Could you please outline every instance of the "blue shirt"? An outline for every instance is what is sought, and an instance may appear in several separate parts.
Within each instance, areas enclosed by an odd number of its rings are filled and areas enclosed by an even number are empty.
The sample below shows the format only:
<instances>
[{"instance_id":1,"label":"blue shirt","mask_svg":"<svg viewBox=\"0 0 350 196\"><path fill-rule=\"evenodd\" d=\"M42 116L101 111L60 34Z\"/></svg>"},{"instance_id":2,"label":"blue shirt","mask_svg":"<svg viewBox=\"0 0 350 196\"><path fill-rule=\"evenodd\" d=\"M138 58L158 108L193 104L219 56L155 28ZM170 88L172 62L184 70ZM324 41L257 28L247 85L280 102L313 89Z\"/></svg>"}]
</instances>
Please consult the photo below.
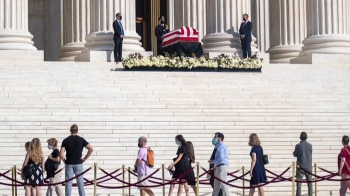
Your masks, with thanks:
<instances>
[{"instance_id":1,"label":"blue shirt","mask_svg":"<svg viewBox=\"0 0 350 196\"><path fill-rule=\"evenodd\" d=\"M214 165L218 166L219 165L229 165L228 158L228 151L226 145L225 146L224 142L220 142L222 143L219 143L217 147L216 146L217 150L215 155L215 159L213 161Z\"/></svg>"},{"instance_id":2,"label":"blue shirt","mask_svg":"<svg viewBox=\"0 0 350 196\"><path fill-rule=\"evenodd\" d=\"M120 27L120 31L121 35L124 35L124 32L123 27L121 22L120 21L118 22Z\"/></svg>"}]
</instances>

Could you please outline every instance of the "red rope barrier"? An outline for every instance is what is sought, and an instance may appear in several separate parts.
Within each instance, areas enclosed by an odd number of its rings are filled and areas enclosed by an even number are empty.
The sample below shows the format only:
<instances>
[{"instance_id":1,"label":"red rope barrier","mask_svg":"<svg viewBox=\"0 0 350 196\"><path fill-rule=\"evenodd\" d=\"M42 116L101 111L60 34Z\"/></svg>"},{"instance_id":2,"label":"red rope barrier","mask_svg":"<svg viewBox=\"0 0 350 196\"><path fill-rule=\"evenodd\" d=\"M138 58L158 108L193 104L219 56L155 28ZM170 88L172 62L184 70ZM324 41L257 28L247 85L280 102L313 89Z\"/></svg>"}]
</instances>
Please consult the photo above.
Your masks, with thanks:
<instances>
[{"instance_id":1,"label":"red rope barrier","mask_svg":"<svg viewBox=\"0 0 350 196\"><path fill-rule=\"evenodd\" d=\"M122 175L122 173L114 175L116 173L121 169L116 170L111 173L108 173L101 168L100 169L105 175L97 179L96 180L97 186L102 188L111 189L118 189L131 187L150 188L160 187L172 184L180 184L185 183L180 181L182 179L191 172L193 172L193 167L185 173L180 175L172 171L169 171L179 177L172 180L166 180L165 179L166 183L154 181L148 179L163 180L162 178L152 177L161 169L158 169L148 176L142 180L138 182L134 183L128 183L117 178ZM292 167L289 167L284 171L280 174L276 174L267 169L265 170L274 176L274 177L267 176L271 181L256 186L248 187L243 187L230 184L232 182L239 180L250 181L250 180L243 178L250 173L248 172L240 176L233 175L241 171L239 170L227 174L227 175L235 178L231 180L226 182L225 182L211 174L211 171L205 169L201 167L204 173L193 179L187 180L188 181L196 181L199 177L199 179L205 175L208 175L221 182L231 187L243 189L247 189L265 186L271 183L275 183L287 181L291 182L293 178L286 178L282 176ZM312 183L324 181L349 181L349 179L331 179L333 178L338 175L338 174L319 167L319 169L323 171L328 173L328 175L322 176L316 175L306 169L300 168L303 171L313 176L316 179L311 181L303 180L296 180L297 183ZM0 185L11 186L16 186L18 187L27 185L32 186L34 184L29 184L18 181L6 176L11 170L4 173L0 173L0 177L3 177L18 184L16 185L5 183L0 182ZM73 180L83 175L88 172L92 168L89 168L82 173L74 177L64 181L50 184L34 185L35 186L52 186L61 184L63 185L68 182ZM122 186L118 186L114 187L110 186L104 186L100 184L107 182L113 179L124 184L126 184ZM95 180L89 180L84 178L84 186L90 186L94 184ZM157 184L150 186L145 186L137 185L147 180L152 183ZM208 179L204 180L199 180L199 184L209 185ZM137 178L138 174L130 170L126 170L131 174ZM60 172L64 169L61 169L54 173L56 174ZM16 173L21 175L20 171ZM76 182L73 186L77 186Z\"/></svg>"},{"instance_id":2,"label":"red rope barrier","mask_svg":"<svg viewBox=\"0 0 350 196\"><path fill-rule=\"evenodd\" d=\"M162 183L157 185L148 186L144 186L136 185L150 178L151 177L161 169L158 169L150 175L145 178L141 181L134 183L129 183L116 178L113 178L116 180L124 184L127 184L124 186L119 186L115 187L107 186L98 185L98 187L109 189L118 189L131 187L148 188L153 188L160 187L171 184L176 184L178 183L173 183L181 179L182 179L191 172L193 171L193 168L192 168L185 173L177 177L177 178L166 183ZM101 171L108 175L104 170L100 168Z\"/></svg>"},{"instance_id":3,"label":"red rope barrier","mask_svg":"<svg viewBox=\"0 0 350 196\"><path fill-rule=\"evenodd\" d=\"M88 172L88 171L92 169L90 168L86 170L80 174L75 176L75 177L69 179L65 181L50 184L34 185L37 186L53 186L66 183L67 182L71 181L83 175ZM20 185L15 185L4 183L2 183L2 185L11 186L17 186L17 187L29 185L27 186L33 186L33 184L24 183L20 181L18 181L6 176L7 175L3 175L3 177L11 181L19 184Z\"/></svg>"},{"instance_id":4,"label":"red rope barrier","mask_svg":"<svg viewBox=\"0 0 350 196\"><path fill-rule=\"evenodd\" d=\"M249 181L250 183L250 180L243 178L247 175L251 173L250 172L246 172L246 173L242 175L239 177L236 176L231 174L228 176L231 176L235 178L237 178L229 181L228 180L229 183L232 182L236 181L240 179L245 181Z\"/></svg>"},{"instance_id":5,"label":"red rope barrier","mask_svg":"<svg viewBox=\"0 0 350 196\"><path fill-rule=\"evenodd\" d=\"M269 182L262 184L250 187L244 187L233 185L223 181L220 179L211 174L206 170L202 167L202 171L203 170L211 176L216 180L218 180L218 181L227 185L235 188L246 189L255 188L265 186L279 179L279 177L283 176L288 170L289 172L290 167L289 167L276 178Z\"/></svg>"}]
</instances>

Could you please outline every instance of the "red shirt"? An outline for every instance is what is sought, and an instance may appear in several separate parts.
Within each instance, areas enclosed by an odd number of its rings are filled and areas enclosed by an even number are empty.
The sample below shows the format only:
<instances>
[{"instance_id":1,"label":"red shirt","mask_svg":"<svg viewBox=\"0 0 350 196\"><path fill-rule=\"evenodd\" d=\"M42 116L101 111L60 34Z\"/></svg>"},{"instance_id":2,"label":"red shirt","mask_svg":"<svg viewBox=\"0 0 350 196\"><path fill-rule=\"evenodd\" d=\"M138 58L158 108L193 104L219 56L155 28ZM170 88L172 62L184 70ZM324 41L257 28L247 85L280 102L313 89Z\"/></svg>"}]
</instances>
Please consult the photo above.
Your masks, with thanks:
<instances>
[{"instance_id":1,"label":"red shirt","mask_svg":"<svg viewBox=\"0 0 350 196\"><path fill-rule=\"evenodd\" d=\"M340 158L340 162L341 160L341 158L345 158L345 162L342 170L342 174L350 175L350 148L349 146L345 146L347 147L344 147L338 157Z\"/></svg>"}]
</instances>

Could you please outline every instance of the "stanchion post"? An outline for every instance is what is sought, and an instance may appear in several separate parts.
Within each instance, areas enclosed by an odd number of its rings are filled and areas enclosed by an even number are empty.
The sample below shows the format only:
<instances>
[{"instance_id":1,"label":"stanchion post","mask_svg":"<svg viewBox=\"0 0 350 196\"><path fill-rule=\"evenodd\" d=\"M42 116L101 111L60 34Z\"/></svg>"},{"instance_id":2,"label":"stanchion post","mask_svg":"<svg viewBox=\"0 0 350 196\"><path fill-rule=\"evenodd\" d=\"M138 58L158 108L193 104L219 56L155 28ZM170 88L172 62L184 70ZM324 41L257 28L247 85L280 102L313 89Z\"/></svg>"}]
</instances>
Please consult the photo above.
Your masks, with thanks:
<instances>
[{"instance_id":1,"label":"stanchion post","mask_svg":"<svg viewBox=\"0 0 350 196\"><path fill-rule=\"evenodd\" d=\"M163 196L165 196L165 184L164 186L165 182L165 164L162 164L162 184L163 182L162 190Z\"/></svg>"},{"instance_id":2,"label":"stanchion post","mask_svg":"<svg viewBox=\"0 0 350 196\"><path fill-rule=\"evenodd\" d=\"M17 181L16 183L17 179L17 168L15 164L14 166L14 178L13 179L15 180L14 185L15 185L14 189L15 191L14 190L14 195L17 196Z\"/></svg>"},{"instance_id":3,"label":"stanchion post","mask_svg":"<svg viewBox=\"0 0 350 196\"><path fill-rule=\"evenodd\" d=\"M198 161L196 164L196 170L197 168L196 174L197 172L196 185L196 196L199 196L199 180L200 172L199 174L200 170L199 172L200 164Z\"/></svg>"},{"instance_id":4,"label":"stanchion post","mask_svg":"<svg viewBox=\"0 0 350 196\"><path fill-rule=\"evenodd\" d=\"M122 165L122 181L125 182L125 165ZM123 188L122 189L122 196L125 196L125 192L124 183L122 183Z\"/></svg>"},{"instance_id":5,"label":"stanchion post","mask_svg":"<svg viewBox=\"0 0 350 196\"><path fill-rule=\"evenodd\" d=\"M292 196L295 196L295 183L296 169L296 164L294 161L292 164Z\"/></svg>"},{"instance_id":6,"label":"stanchion post","mask_svg":"<svg viewBox=\"0 0 350 196\"><path fill-rule=\"evenodd\" d=\"M242 188L243 193L242 196L245 196L245 191L244 186L245 188L245 181L243 177L242 181L242 185L243 189ZM242 175L246 174L245 173L245 168L246 167L242 166Z\"/></svg>"},{"instance_id":7,"label":"stanchion post","mask_svg":"<svg viewBox=\"0 0 350 196\"><path fill-rule=\"evenodd\" d=\"M315 162L314 166L314 170L315 180L315 189L314 193L315 191L315 196L317 196L317 185L316 178L317 180L316 174L317 176L317 165Z\"/></svg>"},{"instance_id":8,"label":"stanchion post","mask_svg":"<svg viewBox=\"0 0 350 196\"><path fill-rule=\"evenodd\" d=\"M97 163L94 163L94 196L98 195L97 194L97 189L96 191L97 187Z\"/></svg>"},{"instance_id":9,"label":"stanchion post","mask_svg":"<svg viewBox=\"0 0 350 196\"><path fill-rule=\"evenodd\" d=\"M12 196L15 196L14 183L14 181L12 181ZM14 169L12 166L11 171L12 179L14 179Z\"/></svg>"},{"instance_id":10,"label":"stanchion post","mask_svg":"<svg viewBox=\"0 0 350 196\"><path fill-rule=\"evenodd\" d=\"M131 169L132 168L128 167L128 183L131 184ZM128 192L129 196L131 196L131 186L129 186L129 194Z\"/></svg>"}]
</instances>

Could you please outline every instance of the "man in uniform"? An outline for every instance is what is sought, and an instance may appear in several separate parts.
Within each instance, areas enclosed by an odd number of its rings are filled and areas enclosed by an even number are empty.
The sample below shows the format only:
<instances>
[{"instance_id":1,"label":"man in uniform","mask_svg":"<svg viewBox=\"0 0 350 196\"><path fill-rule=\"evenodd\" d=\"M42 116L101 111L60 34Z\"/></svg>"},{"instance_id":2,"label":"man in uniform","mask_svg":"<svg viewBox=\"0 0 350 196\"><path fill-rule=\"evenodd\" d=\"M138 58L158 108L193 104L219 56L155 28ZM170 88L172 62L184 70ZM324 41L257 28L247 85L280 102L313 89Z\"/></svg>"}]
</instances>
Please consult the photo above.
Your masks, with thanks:
<instances>
[{"instance_id":1,"label":"man in uniform","mask_svg":"<svg viewBox=\"0 0 350 196\"><path fill-rule=\"evenodd\" d=\"M155 34L157 38L157 55L164 55L162 49L162 38L165 34L169 33L169 30L168 25L165 24L165 20L163 15L162 17L159 17L159 24L156 28L155 30Z\"/></svg>"}]
</instances>

